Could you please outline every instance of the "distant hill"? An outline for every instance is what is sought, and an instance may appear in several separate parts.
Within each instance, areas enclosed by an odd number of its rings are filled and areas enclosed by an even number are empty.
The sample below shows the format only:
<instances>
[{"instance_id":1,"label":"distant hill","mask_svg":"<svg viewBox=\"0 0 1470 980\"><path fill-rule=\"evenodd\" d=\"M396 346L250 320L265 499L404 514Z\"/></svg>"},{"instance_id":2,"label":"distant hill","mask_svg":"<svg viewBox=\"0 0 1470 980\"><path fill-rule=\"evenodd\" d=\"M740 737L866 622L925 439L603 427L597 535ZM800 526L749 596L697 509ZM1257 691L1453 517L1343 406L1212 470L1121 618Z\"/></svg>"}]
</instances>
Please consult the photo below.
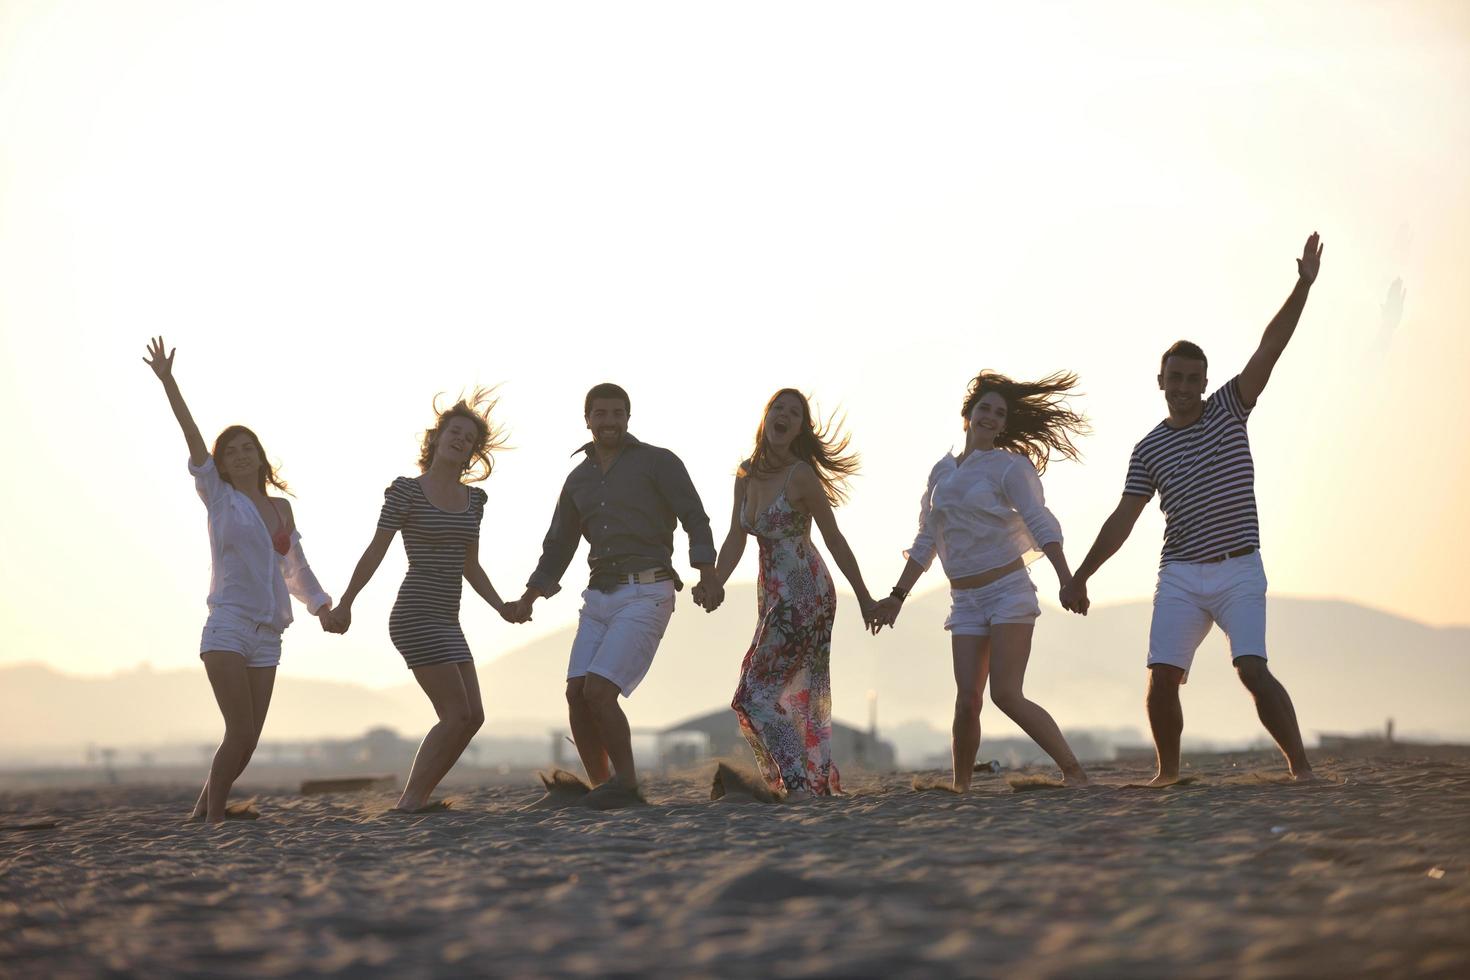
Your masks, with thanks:
<instances>
[{"instance_id":1,"label":"distant hill","mask_svg":"<svg viewBox=\"0 0 1470 980\"><path fill-rule=\"evenodd\" d=\"M1403 734L1470 740L1470 627L1436 628L1346 602L1273 597L1268 615L1273 669L1292 692L1305 734L1375 730L1390 716ZM24 757L38 748L106 744L114 746L213 741L219 735L220 721L203 670L156 672L144 668L108 677L76 677L35 663L0 668L0 761ZM1142 704L1150 606L1140 602L1096 609L1084 619L1046 605L1038 626L1026 690L1068 729L1148 730ZM867 727L869 691L875 692L880 730L916 721L947 730L953 695L948 635L941 629L948 595L935 591L912 598L896 629L874 638L862 631L853 597L842 595L833 648L834 715L852 725ZM707 615L683 595L652 671L627 708L635 727L659 727L728 703L754 626L755 586L732 587L722 609ZM379 724L416 736L433 721L427 701L414 684L376 691L352 684L293 678L288 665L279 676L266 738L279 740L354 735ZM571 629L532 642L479 667L490 720L485 735L539 735L564 722L564 673ZM1248 697L1230 671L1226 643L1217 630L1203 646L1183 695L1188 736L1243 743L1263 736ZM1015 726L987 706L986 732L1012 735Z\"/></svg>"}]
</instances>

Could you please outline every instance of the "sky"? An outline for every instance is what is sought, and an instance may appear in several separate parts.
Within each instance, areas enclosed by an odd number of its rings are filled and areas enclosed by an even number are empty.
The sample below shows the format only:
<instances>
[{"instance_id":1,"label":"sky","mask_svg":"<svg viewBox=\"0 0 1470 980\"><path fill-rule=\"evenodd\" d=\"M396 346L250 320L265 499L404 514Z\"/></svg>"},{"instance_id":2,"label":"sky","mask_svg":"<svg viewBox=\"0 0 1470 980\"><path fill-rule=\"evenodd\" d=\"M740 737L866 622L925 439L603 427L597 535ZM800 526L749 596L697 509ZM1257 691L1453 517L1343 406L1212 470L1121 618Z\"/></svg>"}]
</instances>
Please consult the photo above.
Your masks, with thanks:
<instances>
[{"instance_id":1,"label":"sky","mask_svg":"<svg viewBox=\"0 0 1470 980\"><path fill-rule=\"evenodd\" d=\"M414 468L435 395L495 384L514 448L498 456L481 536L482 561L502 595L519 595L583 430L582 397L591 384L613 379L632 393L631 432L682 456L722 539L730 517L732 479L772 391L793 385L844 416L864 465L838 518L876 594L897 580L929 466L962 441L959 408L967 381L986 366L1022 378L1073 369L1092 428L1079 463L1055 463L1043 480L1075 567L1120 494L1129 450L1166 411L1155 382L1159 352L1182 337L1206 348L1214 387L1240 370L1291 287L1304 238L1321 232L1324 264L1298 331L1251 420L1265 562L1274 594L1343 598L1438 626L1470 622L1461 566L1469 535L1466 370L1470 363L1470 7L1456 3L1151 4L757 4L10 3L0 5L0 436L12 468L0 488L0 664L36 660L83 675L196 664L209 572L204 513L185 468L186 448L142 353L153 334L177 347L176 376L207 440L230 422L252 426L292 487L305 550L329 591L339 595L373 530L384 486ZM347 637L325 636L298 607L283 670L380 686L409 681L385 624L405 563L397 546L356 605ZM463 625L481 661L575 621L586 549L530 625L509 627L466 589ZM1095 604L1151 596L1163 524L1152 505L1125 547L1090 583ZM732 659L747 643L755 611L729 611ZM1043 598L1056 596L1050 569L1036 568ZM753 548L735 578L755 577ZM944 586L936 566L919 588Z\"/></svg>"}]
</instances>

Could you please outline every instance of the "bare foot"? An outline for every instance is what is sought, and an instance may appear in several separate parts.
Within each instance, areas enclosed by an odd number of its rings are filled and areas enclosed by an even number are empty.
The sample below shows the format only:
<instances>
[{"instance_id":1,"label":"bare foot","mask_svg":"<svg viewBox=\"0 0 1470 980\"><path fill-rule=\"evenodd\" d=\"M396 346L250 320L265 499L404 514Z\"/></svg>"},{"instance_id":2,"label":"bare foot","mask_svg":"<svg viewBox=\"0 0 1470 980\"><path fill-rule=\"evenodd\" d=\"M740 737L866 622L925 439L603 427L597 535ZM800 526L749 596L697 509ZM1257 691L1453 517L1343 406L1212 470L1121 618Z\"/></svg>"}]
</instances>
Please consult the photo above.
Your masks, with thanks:
<instances>
[{"instance_id":1,"label":"bare foot","mask_svg":"<svg viewBox=\"0 0 1470 980\"><path fill-rule=\"evenodd\" d=\"M586 794L582 801L582 805L589 808L599 810L615 809L633 806L647 805L647 802L636 785L628 786L622 783L615 778L599 785Z\"/></svg>"},{"instance_id":2,"label":"bare foot","mask_svg":"<svg viewBox=\"0 0 1470 980\"><path fill-rule=\"evenodd\" d=\"M1293 783L1300 784L1304 784L1317 782L1318 778L1312 769L1309 768L1303 771L1295 771L1290 774L1290 778Z\"/></svg>"},{"instance_id":3,"label":"bare foot","mask_svg":"<svg viewBox=\"0 0 1470 980\"><path fill-rule=\"evenodd\" d=\"M1070 787L1077 787L1089 785L1090 781L1085 771L1080 768L1073 772L1063 772L1063 784Z\"/></svg>"},{"instance_id":4,"label":"bare foot","mask_svg":"<svg viewBox=\"0 0 1470 980\"><path fill-rule=\"evenodd\" d=\"M1177 784L1181 781L1178 773L1170 774L1159 773L1145 785L1149 787L1163 787Z\"/></svg>"},{"instance_id":5,"label":"bare foot","mask_svg":"<svg viewBox=\"0 0 1470 980\"><path fill-rule=\"evenodd\" d=\"M447 812L452 808L453 804L451 800L430 801L416 807L396 806L388 812L392 813L407 815Z\"/></svg>"},{"instance_id":6,"label":"bare foot","mask_svg":"<svg viewBox=\"0 0 1470 980\"><path fill-rule=\"evenodd\" d=\"M253 804L253 800L227 805L224 817L224 821L241 820L256 820L260 818L260 814ZM201 823L206 822L206 814L202 812L196 812L185 822L190 823Z\"/></svg>"},{"instance_id":7,"label":"bare foot","mask_svg":"<svg viewBox=\"0 0 1470 980\"><path fill-rule=\"evenodd\" d=\"M793 803L805 802L813 800L817 797L809 789L803 788L798 789L787 791L784 797L784 802Z\"/></svg>"}]
</instances>

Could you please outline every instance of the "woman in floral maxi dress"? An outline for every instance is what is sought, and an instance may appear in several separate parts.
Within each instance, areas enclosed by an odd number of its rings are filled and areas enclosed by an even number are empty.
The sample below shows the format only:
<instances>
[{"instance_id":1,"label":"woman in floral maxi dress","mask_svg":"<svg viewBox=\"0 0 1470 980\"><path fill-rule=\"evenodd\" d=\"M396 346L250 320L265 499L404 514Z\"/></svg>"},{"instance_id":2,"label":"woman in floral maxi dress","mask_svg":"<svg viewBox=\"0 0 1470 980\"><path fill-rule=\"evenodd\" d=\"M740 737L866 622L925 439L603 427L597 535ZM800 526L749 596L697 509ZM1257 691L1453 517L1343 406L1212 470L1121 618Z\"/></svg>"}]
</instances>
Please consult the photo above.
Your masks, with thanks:
<instances>
[{"instance_id":1,"label":"woman in floral maxi dress","mask_svg":"<svg viewBox=\"0 0 1470 980\"><path fill-rule=\"evenodd\" d=\"M743 553L748 533L757 537L759 550L758 622L754 640L743 661L740 680L732 705L763 777L772 790L788 799L840 794L840 777L830 751L831 714L830 643L837 602L832 577L809 535L814 522L821 531L825 543L856 595L866 624L875 608L849 546L837 526L832 506L844 498L843 482L857 470L857 455L846 453L848 437L836 438L830 424L817 431L806 397L794 389L781 389L768 402L750 459L742 464L735 480L731 526L717 560L716 575L721 585L731 576Z\"/></svg>"}]
</instances>

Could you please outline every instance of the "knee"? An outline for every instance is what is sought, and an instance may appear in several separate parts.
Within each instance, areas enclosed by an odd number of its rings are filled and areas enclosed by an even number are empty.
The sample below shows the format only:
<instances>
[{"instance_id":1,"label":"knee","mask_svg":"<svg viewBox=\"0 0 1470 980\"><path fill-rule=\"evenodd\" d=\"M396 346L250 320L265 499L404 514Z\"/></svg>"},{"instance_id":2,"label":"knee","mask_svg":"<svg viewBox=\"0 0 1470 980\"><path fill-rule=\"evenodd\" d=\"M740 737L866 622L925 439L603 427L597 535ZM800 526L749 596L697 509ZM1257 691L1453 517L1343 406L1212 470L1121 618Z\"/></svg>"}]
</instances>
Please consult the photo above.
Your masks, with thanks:
<instances>
[{"instance_id":1,"label":"knee","mask_svg":"<svg viewBox=\"0 0 1470 980\"><path fill-rule=\"evenodd\" d=\"M1017 713L1025 702L1024 695L1018 690L1003 690L999 691L992 689L991 694L992 700L998 709L1008 716L1012 716Z\"/></svg>"},{"instance_id":2,"label":"knee","mask_svg":"<svg viewBox=\"0 0 1470 980\"><path fill-rule=\"evenodd\" d=\"M1234 664L1240 679L1247 689L1253 693L1257 693L1267 687L1273 679L1269 671L1265 659L1257 656L1244 656L1235 660Z\"/></svg>"},{"instance_id":3,"label":"knee","mask_svg":"<svg viewBox=\"0 0 1470 980\"><path fill-rule=\"evenodd\" d=\"M616 685L597 676L583 686L582 697L585 704L595 713L602 713L615 708L617 700L621 692Z\"/></svg>"},{"instance_id":4,"label":"knee","mask_svg":"<svg viewBox=\"0 0 1470 980\"><path fill-rule=\"evenodd\" d=\"M976 692L962 692L957 695L955 703L955 714L957 718L973 718L979 716L983 703L983 698L981 694Z\"/></svg>"},{"instance_id":5,"label":"knee","mask_svg":"<svg viewBox=\"0 0 1470 980\"><path fill-rule=\"evenodd\" d=\"M587 707L584 695L585 677L576 677L568 680L565 691L565 696L570 708L575 710Z\"/></svg>"},{"instance_id":6,"label":"knee","mask_svg":"<svg viewBox=\"0 0 1470 980\"><path fill-rule=\"evenodd\" d=\"M479 731L485 723L486 717L482 707L471 707L467 722L470 735Z\"/></svg>"}]
</instances>

